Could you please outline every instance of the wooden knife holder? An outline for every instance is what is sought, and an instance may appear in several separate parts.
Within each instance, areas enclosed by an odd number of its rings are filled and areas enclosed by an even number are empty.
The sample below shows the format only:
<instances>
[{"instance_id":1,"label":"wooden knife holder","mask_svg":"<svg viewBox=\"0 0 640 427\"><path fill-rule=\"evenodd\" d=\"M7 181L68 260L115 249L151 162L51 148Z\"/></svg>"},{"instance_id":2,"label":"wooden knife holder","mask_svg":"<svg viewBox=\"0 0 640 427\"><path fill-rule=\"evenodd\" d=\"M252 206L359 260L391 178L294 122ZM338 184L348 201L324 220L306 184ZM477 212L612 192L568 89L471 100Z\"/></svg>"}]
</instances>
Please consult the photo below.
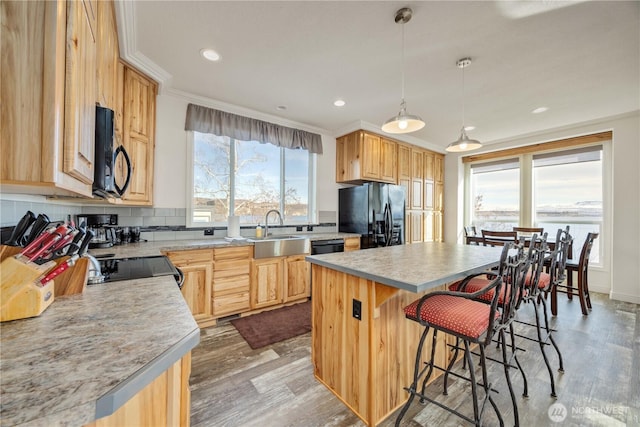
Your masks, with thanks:
<instances>
[{"instance_id":1,"label":"wooden knife holder","mask_svg":"<svg viewBox=\"0 0 640 427\"><path fill-rule=\"evenodd\" d=\"M7 256L0 265L0 322L39 316L54 300L54 281L50 281L44 286L37 285L35 280L56 265L52 262L41 265L16 259L14 256Z\"/></svg>"}]
</instances>

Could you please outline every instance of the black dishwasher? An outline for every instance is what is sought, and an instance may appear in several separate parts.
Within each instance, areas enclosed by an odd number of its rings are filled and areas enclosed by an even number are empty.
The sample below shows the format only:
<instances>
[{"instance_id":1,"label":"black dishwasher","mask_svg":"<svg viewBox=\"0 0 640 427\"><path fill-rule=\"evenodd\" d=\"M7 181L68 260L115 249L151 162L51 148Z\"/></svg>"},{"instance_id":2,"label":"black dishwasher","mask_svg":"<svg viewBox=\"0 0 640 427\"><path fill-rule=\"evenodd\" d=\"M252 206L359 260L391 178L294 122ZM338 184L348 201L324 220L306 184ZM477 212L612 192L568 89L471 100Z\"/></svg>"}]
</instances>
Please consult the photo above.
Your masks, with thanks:
<instances>
[{"instance_id":1,"label":"black dishwasher","mask_svg":"<svg viewBox=\"0 0 640 427\"><path fill-rule=\"evenodd\" d=\"M331 253L338 252L344 252L344 239L330 239L326 240L319 240L311 241L311 255Z\"/></svg>"}]
</instances>

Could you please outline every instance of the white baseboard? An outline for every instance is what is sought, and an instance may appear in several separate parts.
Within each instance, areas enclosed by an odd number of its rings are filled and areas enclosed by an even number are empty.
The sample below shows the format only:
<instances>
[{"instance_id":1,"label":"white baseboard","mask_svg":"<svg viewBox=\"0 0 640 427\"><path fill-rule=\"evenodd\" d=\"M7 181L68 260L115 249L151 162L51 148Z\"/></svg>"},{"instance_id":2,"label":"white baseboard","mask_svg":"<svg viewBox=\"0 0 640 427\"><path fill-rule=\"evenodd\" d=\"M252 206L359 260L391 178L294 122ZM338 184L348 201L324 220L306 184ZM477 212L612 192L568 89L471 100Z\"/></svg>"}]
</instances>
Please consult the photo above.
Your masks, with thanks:
<instances>
[{"instance_id":1,"label":"white baseboard","mask_svg":"<svg viewBox=\"0 0 640 427\"><path fill-rule=\"evenodd\" d=\"M640 304L640 295L624 294L625 293L613 292L609 292L609 297L614 300L616 300L633 303L636 304Z\"/></svg>"}]
</instances>

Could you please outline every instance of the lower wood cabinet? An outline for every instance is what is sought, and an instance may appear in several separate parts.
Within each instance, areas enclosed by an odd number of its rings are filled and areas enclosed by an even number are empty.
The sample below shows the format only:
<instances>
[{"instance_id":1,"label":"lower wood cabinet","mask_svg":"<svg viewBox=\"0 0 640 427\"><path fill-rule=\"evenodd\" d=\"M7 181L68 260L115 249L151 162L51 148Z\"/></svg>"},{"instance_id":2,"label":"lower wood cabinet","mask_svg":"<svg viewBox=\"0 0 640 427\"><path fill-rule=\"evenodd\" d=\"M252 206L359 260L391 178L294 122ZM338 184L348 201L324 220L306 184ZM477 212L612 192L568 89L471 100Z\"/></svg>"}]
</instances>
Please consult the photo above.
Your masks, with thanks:
<instances>
[{"instance_id":1,"label":"lower wood cabinet","mask_svg":"<svg viewBox=\"0 0 640 427\"><path fill-rule=\"evenodd\" d=\"M308 298L310 295L310 264L305 259L305 255L285 257L284 296L284 302L294 301L299 299Z\"/></svg>"},{"instance_id":2,"label":"lower wood cabinet","mask_svg":"<svg viewBox=\"0 0 640 427\"><path fill-rule=\"evenodd\" d=\"M250 278L251 260L253 257L253 247L249 246L239 246L237 247L218 248L213 250L213 259L214 263L213 274L212 300L213 317L217 318L225 316L244 312L250 310Z\"/></svg>"},{"instance_id":3,"label":"lower wood cabinet","mask_svg":"<svg viewBox=\"0 0 640 427\"><path fill-rule=\"evenodd\" d=\"M255 259L252 262L251 279L251 309L257 309L279 304L283 302L283 285L284 259L280 257L273 258Z\"/></svg>"},{"instance_id":4,"label":"lower wood cabinet","mask_svg":"<svg viewBox=\"0 0 640 427\"><path fill-rule=\"evenodd\" d=\"M345 238L344 241L344 252L358 250L360 249L361 238L359 237L352 237L348 238Z\"/></svg>"},{"instance_id":5,"label":"lower wood cabinet","mask_svg":"<svg viewBox=\"0 0 640 427\"><path fill-rule=\"evenodd\" d=\"M199 326L202 327L216 323L213 316L212 297L213 267L213 252L210 248L205 250L192 250L168 252L166 254L174 265L182 271L184 275L184 280L181 291L184 298Z\"/></svg>"}]
</instances>

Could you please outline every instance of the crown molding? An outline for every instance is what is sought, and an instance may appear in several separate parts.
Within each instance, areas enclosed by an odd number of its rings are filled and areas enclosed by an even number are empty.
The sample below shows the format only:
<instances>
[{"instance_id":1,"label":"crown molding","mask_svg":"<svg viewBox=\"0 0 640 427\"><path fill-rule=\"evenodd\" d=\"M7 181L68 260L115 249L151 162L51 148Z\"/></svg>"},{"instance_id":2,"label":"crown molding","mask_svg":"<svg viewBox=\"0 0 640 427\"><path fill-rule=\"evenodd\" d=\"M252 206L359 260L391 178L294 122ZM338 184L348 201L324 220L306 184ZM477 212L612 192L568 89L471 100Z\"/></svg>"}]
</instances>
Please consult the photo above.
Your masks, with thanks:
<instances>
[{"instance_id":1,"label":"crown molding","mask_svg":"<svg viewBox=\"0 0 640 427\"><path fill-rule=\"evenodd\" d=\"M118 35L120 54L121 58L158 82L161 92L169 85L173 76L137 49L136 30L135 26L136 18L136 2L128 0L116 0L114 3L118 31Z\"/></svg>"}]
</instances>

